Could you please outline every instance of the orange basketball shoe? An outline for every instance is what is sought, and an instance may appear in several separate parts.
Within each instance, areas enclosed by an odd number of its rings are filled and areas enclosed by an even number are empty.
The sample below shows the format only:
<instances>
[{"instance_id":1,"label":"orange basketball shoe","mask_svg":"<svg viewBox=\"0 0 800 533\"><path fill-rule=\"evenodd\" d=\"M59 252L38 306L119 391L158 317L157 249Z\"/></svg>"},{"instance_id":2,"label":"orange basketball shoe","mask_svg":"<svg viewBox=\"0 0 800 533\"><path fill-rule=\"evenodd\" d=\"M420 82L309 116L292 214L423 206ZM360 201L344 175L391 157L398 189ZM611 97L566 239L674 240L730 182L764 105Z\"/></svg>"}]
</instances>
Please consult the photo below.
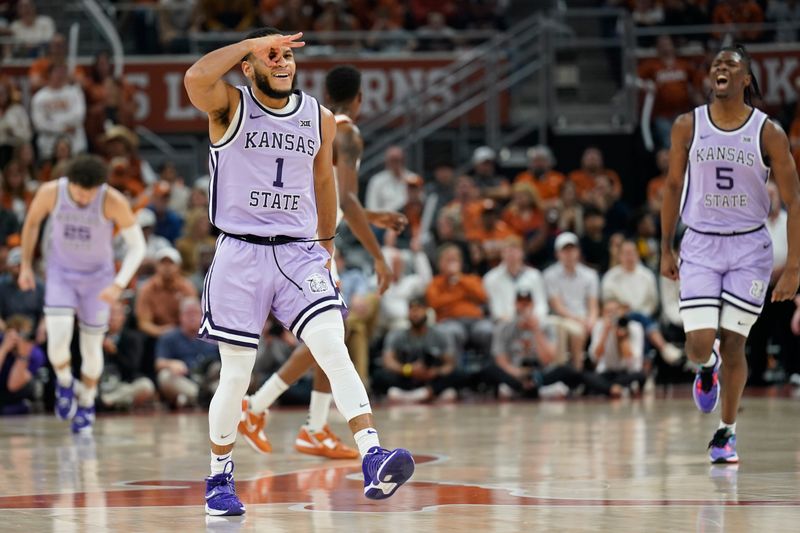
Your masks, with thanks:
<instances>
[{"instance_id":1,"label":"orange basketball shoe","mask_svg":"<svg viewBox=\"0 0 800 533\"><path fill-rule=\"evenodd\" d=\"M326 424L321 432L310 432L304 427L301 428L295 441L295 448L298 452L312 455L325 457L333 459L354 459L359 457L359 452L355 449L344 445L339 438L335 435L327 424Z\"/></svg>"},{"instance_id":2,"label":"orange basketball shoe","mask_svg":"<svg viewBox=\"0 0 800 533\"><path fill-rule=\"evenodd\" d=\"M242 404L242 413L240 421L238 425L238 431L245 439L248 444L256 451L260 453L267 454L271 452L272 448L271 444L263 431L266 424L266 413L256 414L249 410L248 399L244 398Z\"/></svg>"}]
</instances>

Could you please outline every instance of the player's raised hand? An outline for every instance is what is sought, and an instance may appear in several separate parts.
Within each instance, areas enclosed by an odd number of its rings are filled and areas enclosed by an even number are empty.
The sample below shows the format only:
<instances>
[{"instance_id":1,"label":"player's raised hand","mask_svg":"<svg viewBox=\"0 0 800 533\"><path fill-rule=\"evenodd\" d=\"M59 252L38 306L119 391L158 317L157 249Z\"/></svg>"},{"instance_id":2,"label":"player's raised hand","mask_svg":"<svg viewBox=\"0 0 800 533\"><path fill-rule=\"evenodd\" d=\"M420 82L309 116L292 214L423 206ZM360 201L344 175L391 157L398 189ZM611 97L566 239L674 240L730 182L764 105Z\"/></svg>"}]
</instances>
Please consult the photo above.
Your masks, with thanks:
<instances>
[{"instance_id":1,"label":"player's raised hand","mask_svg":"<svg viewBox=\"0 0 800 533\"><path fill-rule=\"evenodd\" d=\"M392 270L383 258L375 261L375 269L377 278L379 294L383 294L386 291L391 283L393 275Z\"/></svg>"},{"instance_id":2,"label":"player's raised hand","mask_svg":"<svg viewBox=\"0 0 800 533\"><path fill-rule=\"evenodd\" d=\"M797 293L798 287L800 284L800 270L794 269L785 269L778 281L773 291L771 300L772 302L785 301L793 299Z\"/></svg>"},{"instance_id":3,"label":"player's raised hand","mask_svg":"<svg viewBox=\"0 0 800 533\"><path fill-rule=\"evenodd\" d=\"M670 250L668 251L663 251L661 257L661 274L665 277L674 281L679 279L677 260L674 251Z\"/></svg>"},{"instance_id":4,"label":"player's raised hand","mask_svg":"<svg viewBox=\"0 0 800 533\"><path fill-rule=\"evenodd\" d=\"M118 300L123 290L122 288L115 283L112 284L104 288L99 295L99 299L109 304L112 304Z\"/></svg>"},{"instance_id":5,"label":"player's raised hand","mask_svg":"<svg viewBox=\"0 0 800 533\"><path fill-rule=\"evenodd\" d=\"M292 35L273 34L252 39L252 50L254 54L262 59L267 65L272 66L277 64L281 56L281 49L285 47L292 48L297 48L305 46L305 41L299 41L303 34L301 31Z\"/></svg>"},{"instance_id":6,"label":"player's raised hand","mask_svg":"<svg viewBox=\"0 0 800 533\"><path fill-rule=\"evenodd\" d=\"M18 279L18 285L22 291L27 291L34 290L36 285L34 273L30 267L22 267Z\"/></svg>"}]
</instances>

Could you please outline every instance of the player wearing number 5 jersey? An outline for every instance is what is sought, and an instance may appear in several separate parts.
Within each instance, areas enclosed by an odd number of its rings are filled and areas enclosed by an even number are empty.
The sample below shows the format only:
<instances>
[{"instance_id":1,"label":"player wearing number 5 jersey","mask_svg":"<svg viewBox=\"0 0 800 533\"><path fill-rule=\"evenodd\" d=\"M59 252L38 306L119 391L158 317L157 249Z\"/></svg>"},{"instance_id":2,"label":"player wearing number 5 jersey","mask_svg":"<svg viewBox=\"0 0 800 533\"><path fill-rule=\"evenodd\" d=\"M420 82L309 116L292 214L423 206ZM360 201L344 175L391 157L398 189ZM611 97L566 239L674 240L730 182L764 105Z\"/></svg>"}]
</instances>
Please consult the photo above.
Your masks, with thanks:
<instances>
[{"instance_id":1,"label":"player wearing number 5 jersey","mask_svg":"<svg viewBox=\"0 0 800 533\"><path fill-rule=\"evenodd\" d=\"M193 104L208 115L211 145L210 220L221 232L214 259L205 280L203 295L204 316L199 335L218 342L222 365L219 384L209 409L209 434L211 442L211 474L206 480L206 513L214 515L238 515L246 512L235 492L231 454L242 409L242 400L248 386L260 334L269 312L306 344L331 383L335 403L349 423L362 456L365 496L376 499L389 497L414 473L414 461L406 449L381 449L373 423L368 395L351 361L344 341L343 302L326 266L332 253L337 206L333 169L333 144L336 133L335 116L310 96L294 89L296 68L293 49L302 46L299 34L285 36L270 27L251 33L247 39L209 53L196 62L186 73L185 86ZM225 82L222 77L239 64L250 85L235 87Z\"/></svg>"},{"instance_id":2,"label":"player wearing number 5 jersey","mask_svg":"<svg viewBox=\"0 0 800 533\"><path fill-rule=\"evenodd\" d=\"M772 269L772 245L765 223L770 207L766 183L772 177L776 182L788 211L789 252L786 267L773 292L773 301L793 298L800 282L800 186L786 135L780 127L752 105L752 95L758 96L758 87L751 69L751 60L742 46L720 50L710 67L713 101L679 117L673 126L669 169L662 210L662 274L671 279L680 278L680 309L687 337L686 352L698 369L693 388L694 401L702 412L711 412L721 400L721 422L709 445L711 461L715 463L738 463L736 448L736 416L747 377L747 368L744 349L747 336L762 309ZM688 228L682 240L678 261L672 248L678 215Z\"/></svg>"}]
</instances>

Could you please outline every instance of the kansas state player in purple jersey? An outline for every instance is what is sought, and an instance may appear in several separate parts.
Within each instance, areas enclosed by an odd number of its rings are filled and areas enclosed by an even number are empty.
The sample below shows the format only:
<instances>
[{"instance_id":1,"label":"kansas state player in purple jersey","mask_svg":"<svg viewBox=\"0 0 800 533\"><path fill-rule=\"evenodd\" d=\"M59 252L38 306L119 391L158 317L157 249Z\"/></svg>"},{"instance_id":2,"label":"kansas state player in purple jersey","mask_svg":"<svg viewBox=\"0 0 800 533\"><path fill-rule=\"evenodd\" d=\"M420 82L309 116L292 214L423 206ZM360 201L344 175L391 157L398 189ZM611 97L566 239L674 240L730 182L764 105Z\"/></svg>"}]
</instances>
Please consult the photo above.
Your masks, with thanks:
<instances>
[{"instance_id":1,"label":"kansas state player in purple jersey","mask_svg":"<svg viewBox=\"0 0 800 533\"><path fill-rule=\"evenodd\" d=\"M663 275L674 280L680 278L680 309L687 337L686 349L689 359L699 366L692 393L700 411L712 412L721 396L721 422L709 445L712 463L736 463L736 416L747 377L747 367L744 348L747 336L762 309L772 269L771 241L765 223L770 206L766 184L771 175L776 182L788 211L788 257L786 267L772 294L772 302L794 298L800 280L800 186L786 135L780 127L752 105L752 95L758 95L758 87L751 70L750 59L742 46L720 50L711 65L710 74L713 90L713 102L678 117L673 127L669 169L661 216L663 231L661 269ZM681 243L679 263L672 247L678 215L688 228ZM720 365L724 387L719 383Z\"/></svg>"},{"instance_id":2,"label":"kansas state player in purple jersey","mask_svg":"<svg viewBox=\"0 0 800 533\"><path fill-rule=\"evenodd\" d=\"M334 401L349 423L362 457L365 496L375 499L390 497L414 472L414 461L407 449L386 450L380 447L367 393L351 361L344 342L343 305L328 268L333 247L337 205L332 156L336 127L334 115L310 96L294 89L296 68L292 49L303 45L300 34L285 36L267 27L251 34L248 38L205 55L186 72L185 85L192 103L209 117L211 177L209 215L212 223L221 230L213 263L206 277L203 299L204 315L200 336L218 341L222 364L219 385L209 408L209 433L211 444L211 474L206 480L206 512L212 515L239 515L246 511L234 488L232 451L242 410L242 400L248 386L261 330L269 312L306 344L331 383ZM222 78L238 64L250 85L235 88Z\"/></svg>"},{"instance_id":3,"label":"kansas state player in purple jersey","mask_svg":"<svg viewBox=\"0 0 800 533\"><path fill-rule=\"evenodd\" d=\"M97 384L103 369L102 345L108 322L110 304L117 300L138 268L145 251L144 237L127 201L122 194L106 185L107 169L103 161L94 156L77 156L68 167L67 176L41 186L32 201L22 231L22 261L18 282L21 289L30 291L35 285L32 264L42 221L49 216L48 235L45 250L46 261L45 316L49 359L57 376L56 397L56 413L59 418L72 421L72 432L90 432L92 428ZM76 311L80 325L81 381L77 391L71 371L70 349ZM115 275L112 241L115 224L128 247L120 271Z\"/></svg>"}]
</instances>

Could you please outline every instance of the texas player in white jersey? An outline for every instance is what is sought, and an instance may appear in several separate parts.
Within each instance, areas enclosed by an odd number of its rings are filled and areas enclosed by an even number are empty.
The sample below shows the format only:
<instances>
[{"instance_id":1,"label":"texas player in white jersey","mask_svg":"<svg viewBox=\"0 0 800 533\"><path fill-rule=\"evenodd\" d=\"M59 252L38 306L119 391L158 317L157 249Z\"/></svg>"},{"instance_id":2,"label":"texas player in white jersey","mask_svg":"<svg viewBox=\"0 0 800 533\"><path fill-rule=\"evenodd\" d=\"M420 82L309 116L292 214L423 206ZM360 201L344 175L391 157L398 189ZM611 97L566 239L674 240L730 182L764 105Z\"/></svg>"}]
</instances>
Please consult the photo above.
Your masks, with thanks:
<instances>
[{"instance_id":1,"label":"texas player in white jersey","mask_svg":"<svg viewBox=\"0 0 800 533\"><path fill-rule=\"evenodd\" d=\"M335 115L337 131L334 143L334 171L339 205L337 211L337 227L343 217L354 234L373 258L378 281L378 287L381 294L388 288L392 274L370 225L402 232L407 222L405 216L399 213L365 211L358 198L358 170L363 149L363 138L354 122L358 117L362 100L360 71L350 66L340 66L331 70L326 78L327 105ZM264 432L267 410L287 388L301 378L315 363L310 350L302 343L279 370L269 378L255 394L243 400L243 413L238 429L248 443L258 452L269 453L272 447ZM295 441L296 450L303 453L337 459L351 459L360 456L357 450L342 443L327 424L331 400L331 386L325 374L316 366L308 416ZM331 271L335 281L339 285L335 262L331 263Z\"/></svg>"}]
</instances>

